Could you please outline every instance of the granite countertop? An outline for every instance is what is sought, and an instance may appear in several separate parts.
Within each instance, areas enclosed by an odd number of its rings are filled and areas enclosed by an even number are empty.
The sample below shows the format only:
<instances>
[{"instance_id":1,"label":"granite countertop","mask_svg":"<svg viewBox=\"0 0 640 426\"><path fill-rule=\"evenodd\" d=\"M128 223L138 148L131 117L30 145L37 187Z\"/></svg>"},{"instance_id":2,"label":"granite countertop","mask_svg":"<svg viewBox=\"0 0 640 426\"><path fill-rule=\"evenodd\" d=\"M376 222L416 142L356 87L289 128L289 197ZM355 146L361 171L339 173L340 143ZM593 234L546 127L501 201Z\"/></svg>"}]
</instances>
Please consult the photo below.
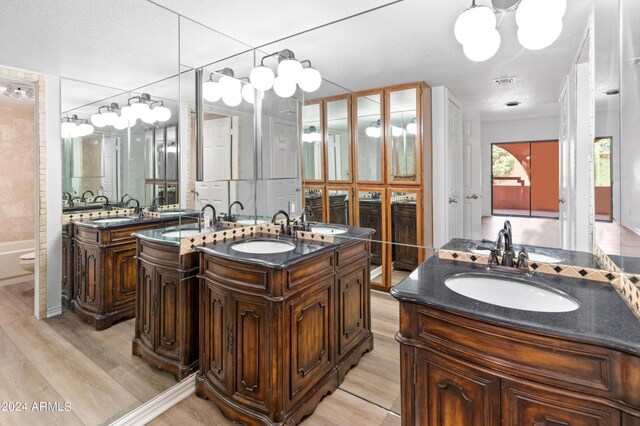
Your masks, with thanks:
<instances>
[{"instance_id":1,"label":"granite countertop","mask_svg":"<svg viewBox=\"0 0 640 426\"><path fill-rule=\"evenodd\" d=\"M440 259L434 256L423 263L410 275L391 290L391 294L400 301L417 303L484 321L542 334L565 338L612 348L640 355L640 321L622 298L611 285L587 280L534 273L528 281L540 283L564 292L578 301L581 307L571 312L545 313L512 309L478 301L461 295L448 288L444 283L447 276L467 272L487 272L486 266L463 262ZM493 275L503 275L498 272L492 272Z\"/></svg>"},{"instance_id":2,"label":"granite countertop","mask_svg":"<svg viewBox=\"0 0 640 426\"><path fill-rule=\"evenodd\" d=\"M169 245L180 246L180 240L188 236L180 236L172 237L164 235L169 232L176 231L193 231L191 230L199 231L197 224L187 224L185 225L167 227L135 232L131 234L134 237L149 241L164 243ZM224 228L214 227L212 228L202 229L201 233L221 231Z\"/></svg>"},{"instance_id":3,"label":"granite countertop","mask_svg":"<svg viewBox=\"0 0 640 426\"><path fill-rule=\"evenodd\" d=\"M611 259L624 273L631 274L640 274L640 257L613 255L610 254L608 255Z\"/></svg>"},{"instance_id":4,"label":"granite countertop","mask_svg":"<svg viewBox=\"0 0 640 426\"><path fill-rule=\"evenodd\" d=\"M562 259L559 264L580 266L586 268L601 269L596 257L593 253L575 251L571 251L554 248L525 245L515 243L514 248L516 256L521 248L525 248L527 252L545 254ZM462 239L456 238L440 248L444 250L450 250L470 252L470 249L477 246L492 247L492 243L474 240Z\"/></svg>"},{"instance_id":5,"label":"granite countertop","mask_svg":"<svg viewBox=\"0 0 640 426\"><path fill-rule=\"evenodd\" d=\"M254 264L280 269L285 268L308 257L312 254L318 254L324 251L331 250L339 246L344 245L354 240L367 239L376 231L369 228L359 228L341 225L313 223L315 225L339 227L347 230L345 234L333 235L334 241L330 242L302 239L295 239L291 237L277 237L273 235L257 233L250 236L222 242L209 243L196 249L203 252L242 262ZM252 240L265 240L289 242L295 244L295 249L289 252L269 254L254 254L241 252L231 249L232 245L241 242L246 242Z\"/></svg>"},{"instance_id":6,"label":"granite countertop","mask_svg":"<svg viewBox=\"0 0 640 426\"><path fill-rule=\"evenodd\" d=\"M174 220L178 218L189 218L191 219L199 217L199 212L193 211L182 211L180 214L170 215L158 218L153 217L123 216L110 218L104 217L93 220L87 220L75 221L73 225L84 227L88 227L98 229L109 229L147 223L161 223L170 220ZM103 221L106 219L131 219L127 221L118 221L110 223Z\"/></svg>"},{"instance_id":7,"label":"granite countertop","mask_svg":"<svg viewBox=\"0 0 640 426\"><path fill-rule=\"evenodd\" d=\"M302 260L310 256L334 249L337 244L312 240L296 239L289 237L279 237L271 234L261 233L257 233L250 236L237 238L232 240L212 242L196 248L197 251L244 263L253 264L278 269L283 269ZM231 247L236 244L255 240L287 242L295 245L294 249L288 252L268 254L260 254L246 253L234 250Z\"/></svg>"}]
</instances>

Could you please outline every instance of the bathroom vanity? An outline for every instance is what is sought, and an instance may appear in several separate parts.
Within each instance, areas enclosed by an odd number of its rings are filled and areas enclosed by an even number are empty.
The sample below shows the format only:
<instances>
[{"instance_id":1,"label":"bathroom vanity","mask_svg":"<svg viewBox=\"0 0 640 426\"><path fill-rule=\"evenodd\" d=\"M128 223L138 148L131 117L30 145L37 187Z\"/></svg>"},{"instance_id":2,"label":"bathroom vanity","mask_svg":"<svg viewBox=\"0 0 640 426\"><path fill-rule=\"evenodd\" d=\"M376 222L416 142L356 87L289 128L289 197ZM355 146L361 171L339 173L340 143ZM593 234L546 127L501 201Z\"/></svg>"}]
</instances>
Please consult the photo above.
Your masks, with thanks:
<instances>
[{"instance_id":1,"label":"bathroom vanity","mask_svg":"<svg viewBox=\"0 0 640 426\"><path fill-rule=\"evenodd\" d=\"M176 215L163 218L114 218L75 222L73 226L75 243L73 264L74 276L74 287L71 308L79 317L88 322L97 330L102 330L111 326L114 322L134 316L135 310L136 270L136 240L131 233L174 225L198 219L185 217L180 218Z\"/></svg>"},{"instance_id":2,"label":"bathroom vanity","mask_svg":"<svg viewBox=\"0 0 640 426\"><path fill-rule=\"evenodd\" d=\"M369 281L370 229L349 228L342 237L335 236L333 243L299 239L276 238L272 235L258 235L234 241L218 242L200 247L200 368L196 380L196 394L213 402L227 418L247 424L295 424L313 411L323 396L334 391L363 354L373 348L373 337L371 331ZM282 252L266 253L270 247L276 247Z\"/></svg>"},{"instance_id":3,"label":"bathroom vanity","mask_svg":"<svg viewBox=\"0 0 640 426\"><path fill-rule=\"evenodd\" d=\"M137 265L136 312L135 335L132 342L132 353L139 356L154 367L172 373L178 382L198 369L198 317L199 289L198 284L199 258L196 252L180 254L180 237L186 237L199 233L197 228L179 228L175 227L136 232L132 235L137 238Z\"/></svg>"},{"instance_id":4,"label":"bathroom vanity","mask_svg":"<svg viewBox=\"0 0 640 426\"><path fill-rule=\"evenodd\" d=\"M432 257L391 291L400 302L400 330L396 337L401 346L402 425L640 425L640 333L639 320L610 284L581 279L537 273L529 276L517 271L505 272L487 271L487 266ZM453 280L466 277L476 284L486 278L504 280L504 286L529 285L548 293L537 303L532 292L529 297L512 297L506 301L532 303L528 310L510 308L477 300L483 297L491 297L491 290L477 297L467 297L451 289ZM561 302L559 308L554 304L556 299Z\"/></svg>"}]
</instances>

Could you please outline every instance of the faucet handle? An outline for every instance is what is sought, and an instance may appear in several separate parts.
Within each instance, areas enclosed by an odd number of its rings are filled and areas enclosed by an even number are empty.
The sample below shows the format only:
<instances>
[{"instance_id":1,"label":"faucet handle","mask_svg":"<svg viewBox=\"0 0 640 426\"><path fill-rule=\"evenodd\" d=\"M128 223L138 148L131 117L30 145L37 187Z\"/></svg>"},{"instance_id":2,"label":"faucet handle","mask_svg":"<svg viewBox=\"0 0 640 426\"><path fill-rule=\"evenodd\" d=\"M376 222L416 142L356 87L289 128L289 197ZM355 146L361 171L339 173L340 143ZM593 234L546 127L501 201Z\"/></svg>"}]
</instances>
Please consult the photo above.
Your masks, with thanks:
<instances>
[{"instance_id":1,"label":"faucet handle","mask_svg":"<svg viewBox=\"0 0 640 426\"><path fill-rule=\"evenodd\" d=\"M499 264L498 257L498 252L499 250L497 248L481 246L477 246L478 251L479 250L486 250L490 251L488 262L489 266L493 265L497 265Z\"/></svg>"},{"instance_id":2,"label":"faucet handle","mask_svg":"<svg viewBox=\"0 0 640 426\"><path fill-rule=\"evenodd\" d=\"M518 255L517 264L517 268L528 270L529 268L528 269L529 258L525 248L524 247L519 251Z\"/></svg>"}]
</instances>

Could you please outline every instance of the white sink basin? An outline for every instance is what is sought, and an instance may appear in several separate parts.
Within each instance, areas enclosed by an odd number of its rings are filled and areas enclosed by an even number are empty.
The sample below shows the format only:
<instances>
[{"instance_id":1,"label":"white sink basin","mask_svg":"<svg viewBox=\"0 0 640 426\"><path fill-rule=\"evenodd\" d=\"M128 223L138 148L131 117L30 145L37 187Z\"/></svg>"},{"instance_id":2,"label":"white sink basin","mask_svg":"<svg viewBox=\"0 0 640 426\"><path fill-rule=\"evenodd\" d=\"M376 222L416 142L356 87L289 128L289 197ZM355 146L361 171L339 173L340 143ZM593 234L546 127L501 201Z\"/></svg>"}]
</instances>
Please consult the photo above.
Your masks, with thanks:
<instances>
[{"instance_id":1,"label":"white sink basin","mask_svg":"<svg viewBox=\"0 0 640 426\"><path fill-rule=\"evenodd\" d=\"M185 229L181 230L169 231L163 233L162 235L163 237L172 238L184 238L199 234L200 232L196 229Z\"/></svg>"},{"instance_id":2,"label":"white sink basin","mask_svg":"<svg viewBox=\"0 0 640 426\"><path fill-rule=\"evenodd\" d=\"M129 222L133 220L132 218L107 218L103 219L98 219L91 221L94 223L105 224L109 224L122 223Z\"/></svg>"},{"instance_id":3,"label":"white sink basin","mask_svg":"<svg viewBox=\"0 0 640 426\"><path fill-rule=\"evenodd\" d=\"M340 227L334 227L319 225L312 225L310 228L310 232L320 234L331 234L336 235L343 234L349 231L348 230L348 229Z\"/></svg>"},{"instance_id":4,"label":"white sink basin","mask_svg":"<svg viewBox=\"0 0 640 426\"><path fill-rule=\"evenodd\" d=\"M563 261L563 259L547 254L539 252L528 251L527 253L530 262L555 263L559 263ZM489 255L491 251L481 249L473 248L468 249L471 253L485 255Z\"/></svg>"},{"instance_id":5,"label":"white sink basin","mask_svg":"<svg viewBox=\"0 0 640 426\"><path fill-rule=\"evenodd\" d=\"M294 250L296 245L288 242L254 240L250 241L237 243L231 246L233 250L244 253L257 254L269 254L282 253Z\"/></svg>"},{"instance_id":6,"label":"white sink basin","mask_svg":"<svg viewBox=\"0 0 640 426\"><path fill-rule=\"evenodd\" d=\"M159 212L159 213L161 217L170 216L177 216L188 212L186 211L168 211L164 212Z\"/></svg>"},{"instance_id":7,"label":"white sink basin","mask_svg":"<svg viewBox=\"0 0 640 426\"><path fill-rule=\"evenodd\" d=\"M235 223L242 225L246 225L263 224L268 223L268 220L260 219L255 220L253 219L241 219L236 221Z\"/></svg>"},{"instance_id":8,"label":"white sink basin","mask_svg":"<svg viewBox=\"0 0 640 426\"><path fill-rule=\"evenodd\" d=\"M445 280L445 286L457 293L470 298L487 303L504 307L528 311L545 312L568 312L578 309L579 304L569 296L561 292L550 289L545 289L535 285L531 285L522 280L498 276L492 276L477 274L463 274L453 276Z\"/></svg>"}]
</instances>

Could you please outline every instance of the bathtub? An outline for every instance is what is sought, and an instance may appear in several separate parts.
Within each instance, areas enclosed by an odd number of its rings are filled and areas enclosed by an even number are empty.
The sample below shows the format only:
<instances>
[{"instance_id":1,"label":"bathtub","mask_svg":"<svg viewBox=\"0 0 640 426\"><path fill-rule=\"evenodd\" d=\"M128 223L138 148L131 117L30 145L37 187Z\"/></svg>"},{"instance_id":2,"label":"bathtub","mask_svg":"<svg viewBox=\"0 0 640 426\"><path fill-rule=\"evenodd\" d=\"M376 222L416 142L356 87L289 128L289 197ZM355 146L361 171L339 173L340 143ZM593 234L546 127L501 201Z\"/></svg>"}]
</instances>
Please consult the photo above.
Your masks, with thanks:
<instances>
[{"instance_id":1,"label":"bathtub","mask_svg":"<svg viewBox=\"0 0 640 426\"><path fill-rule=\"evenodd\" d=\"M35 250L35 240L22 240L24 241L6 242L0 242L0 286L3 286L23 282L32 279L34 274L22 269L20 265L20 256Z\"/></svg>"}]
</instances>

